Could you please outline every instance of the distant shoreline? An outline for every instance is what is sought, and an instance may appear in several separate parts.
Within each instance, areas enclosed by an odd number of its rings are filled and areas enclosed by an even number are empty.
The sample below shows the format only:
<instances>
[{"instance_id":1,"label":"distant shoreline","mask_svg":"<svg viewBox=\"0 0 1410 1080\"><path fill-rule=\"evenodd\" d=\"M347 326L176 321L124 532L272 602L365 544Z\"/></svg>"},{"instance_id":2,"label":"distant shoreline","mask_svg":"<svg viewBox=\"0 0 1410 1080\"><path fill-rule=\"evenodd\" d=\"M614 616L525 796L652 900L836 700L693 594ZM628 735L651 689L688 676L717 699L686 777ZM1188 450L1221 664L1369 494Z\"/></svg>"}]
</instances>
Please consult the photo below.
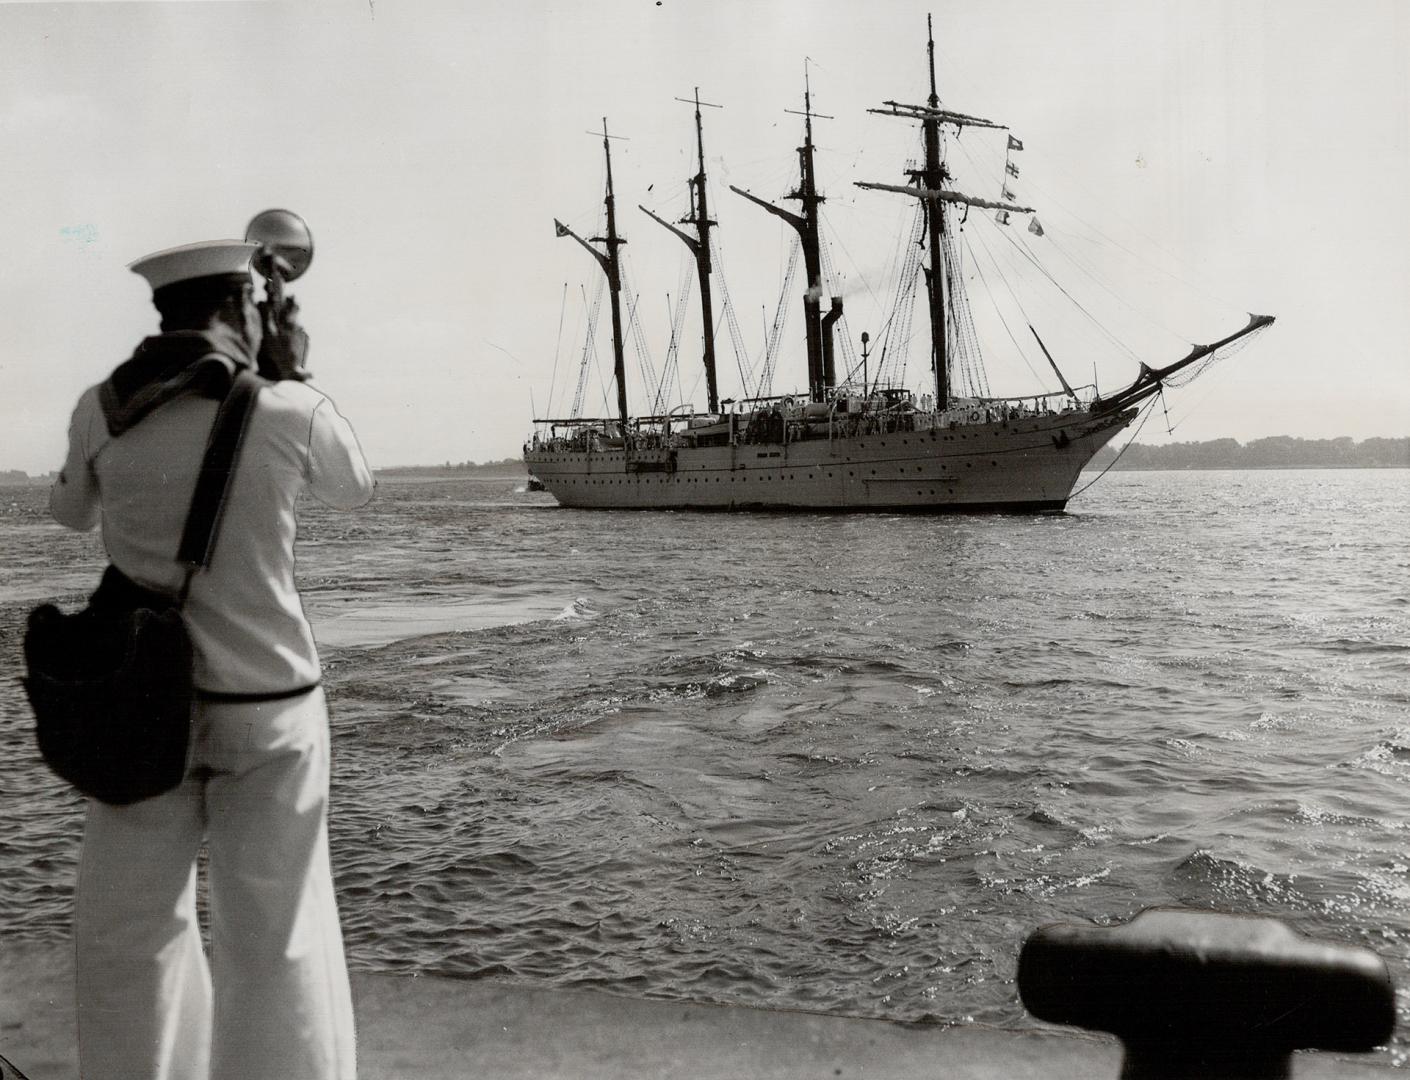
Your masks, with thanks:
<instances>
[{"instance_id":1,"label":"distant shoreline","mask_svg":"<svg viewBox=\"0 0 1410 1080\"><path fill-rule=\"evenodd\" d=\"M444 467L394 467L374 470L376 479L405 483L428 483L442 481L525 481L529 475L527 470ZM1196 472L1235 471L1244 472L1310 470L1338 471L1402 469L1410 468L1410 462L1398 464L1346 464L1342 465L1314 464L1257 465L1129 464L1119 460L1110 471L1117 472ZM38 486L52 483L53 477L41 476L18 478L6 476L0 478L0 489ZM1083 473L1100 472L1112 464L1109 458L1095 460L1084 467Z\"/></svg>"},{"instance_id":2,"label":"distant shoreline","mask_svg":"<svg viewBox=\"0 0 1410 1080\"><path fill-rule=\"evenodd\" d=\"M440 480L526 480L529 474L527 468L521 464L516 467L497 462L491 465L439 466L407 466L373 470L375 478L408 482L428 482Z\"/></svg>"},{"instance_id":3,"label":"distant shoreline","mask_svg":"<svg viewBox=\"0 0 1410 1080\"><path fill-rule=\"evenodd\" d=\"M1086 471L1110 468L1122 471L1213 471L1222 470L1410 468L1410 438L1372 438L1356 442L1349 438L1311 440L1277 435L1243 444L1231 439L1161 445L1134 443L1121 450L1105 446L1086 467ZM441 480L503 480L528 478L529 471L521 459L509 458L484 463L464 462L454 464L401 466L374 469L377 478L413 482ZM0 488L52 483L57 474L30 476L20 470L0 470Z\"/></svg>"},{"instance_id":4,"label":"distant shoreline","mask_svg":"<svg viewBox=\"0 0 1410 1080\"><path fill-rule=\"evenodd\" d=\"M1360 463L1338 464L1316 463L1262 464L1171 464L1167 465L1146 463L1130 464L1118 460L1111 471L1134 472L1171 472L1228 471L1250 472L1257 471L1333 471L1401 469L1410 468L1410 462L1366 464ZM1085 467L1084 471L1099 471L1113 464L1109 457L1105 459L1095 459Z\"/></svg>"},{"instance_id":5,"label":"distant shoreline","mask_svg":"<svg viewBox=\"0 0 1410 1080\"><path fill-rule=\"evenodd\" d=\"M1308 439L1286 436L1273 436L1241 443L1231 438L1200 442L1185 442L1160 445L1133 443L1119 449L1109 445L1096 454L1088 468L1105 468L1109 466L1124 470L1296 469L1303 468L1410 468L1410 438L1370 438L1357 442L1348 437L1332 439Z\"/></svg>"}]
</instances>

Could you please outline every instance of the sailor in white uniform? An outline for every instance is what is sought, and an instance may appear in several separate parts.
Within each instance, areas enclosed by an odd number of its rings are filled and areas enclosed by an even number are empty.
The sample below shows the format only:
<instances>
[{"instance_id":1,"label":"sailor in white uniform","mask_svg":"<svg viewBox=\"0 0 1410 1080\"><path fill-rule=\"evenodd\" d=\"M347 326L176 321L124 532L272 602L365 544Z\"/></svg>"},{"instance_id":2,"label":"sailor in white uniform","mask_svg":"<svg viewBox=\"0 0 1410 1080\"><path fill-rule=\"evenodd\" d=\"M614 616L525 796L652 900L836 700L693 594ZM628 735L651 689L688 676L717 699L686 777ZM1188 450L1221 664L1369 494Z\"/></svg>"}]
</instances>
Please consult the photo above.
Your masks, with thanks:
<instances>
[{"instance_id":1,"label":"sailor in white uniform","mask_svg":"<svg viewBox=\"0 0 1410 1080\"><path fill-rule=\"evenodd\" d=\"M89 800L76 898L77 1016L83 1080L352 1080L355 1074L353 1014L329 863L326 815L329 781L329 732L317 652L294 582L295 501L303 491L340 510L365 504L374 487L351 426L302 370L302 356L278 355L279 377L259 391L229 493L210 568L194 576L184 613L195 647L195 683L199 690L187 774L178 789L126 807ZM222 384L209 373L254 365L262 331L248 271L254 244L218 240L160 252L131 264L151 285L163 328L108 378L81 396L72 418L67 459L51 496L52 514L64 525L85 531L98 524L112 564L140 585L176 593L184 575L175 557ZM203 844L208 854L209 958L203 946L196 908L197 856Z\"/></svg>"}]
</instances>

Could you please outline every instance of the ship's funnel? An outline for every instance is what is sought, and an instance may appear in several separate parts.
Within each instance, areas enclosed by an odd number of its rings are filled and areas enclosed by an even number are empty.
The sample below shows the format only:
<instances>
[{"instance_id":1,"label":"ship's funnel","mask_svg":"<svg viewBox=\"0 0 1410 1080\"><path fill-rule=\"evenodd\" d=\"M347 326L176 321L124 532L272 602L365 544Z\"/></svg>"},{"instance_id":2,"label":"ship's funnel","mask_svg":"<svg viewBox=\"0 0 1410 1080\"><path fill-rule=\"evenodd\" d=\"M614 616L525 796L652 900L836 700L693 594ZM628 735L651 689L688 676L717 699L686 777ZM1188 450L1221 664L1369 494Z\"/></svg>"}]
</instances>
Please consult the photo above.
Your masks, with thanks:
<instances>
[{"instance_id":1,"label":"ship's funnel","mask_svg":"<svg viewBox=\"0 0 1410 1080\"><path fill-rule=\"evenodd\" d=\"M839 297L833 296L828 314L822 318L822 341L824 372L824 385L829 388L836 387L836 378L834 354L833 326L843 313L843 300Z\"/></svg>"}]
</instances>

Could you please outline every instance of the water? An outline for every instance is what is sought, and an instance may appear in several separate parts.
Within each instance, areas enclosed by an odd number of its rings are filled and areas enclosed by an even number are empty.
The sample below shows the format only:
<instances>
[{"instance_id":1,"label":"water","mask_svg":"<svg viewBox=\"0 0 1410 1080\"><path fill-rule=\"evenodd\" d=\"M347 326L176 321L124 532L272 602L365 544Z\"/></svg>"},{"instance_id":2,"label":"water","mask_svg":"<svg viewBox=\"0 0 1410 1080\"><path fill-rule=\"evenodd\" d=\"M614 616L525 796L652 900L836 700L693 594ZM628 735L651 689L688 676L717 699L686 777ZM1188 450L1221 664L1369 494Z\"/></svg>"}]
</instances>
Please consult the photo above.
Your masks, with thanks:
<instances>
[{"instance_id":1,"label":"water","mask_svg":"<svg viewBox=\"0 0 1410 1080\"><path fill-rule=\"evenodd\" d=\"M1018 947L1033 927L1054 920L1118 921L1153 903L1275 915L1312 934L1375 948L1410 987L1410 547L1410 472L1386 471L1112 473L1063 516L1028 518L571 512L505 481L383 482L371 507L347 516L306 508L298 569L323 650L334 713L334 861L350 956L356 966L893 1018L1025 1024L1012 979ZM67 929L80 818L77 803L36 761L21 691L9 677L0 696L0 775L8 824L0 844L0 923L15 940L62 941ZM98 544L45 522L41 490L21 489L0 498L1 603L7 674L17 674L18 621L33 602L61 593L78 601L103 563ZM1401 990L1399 1040L1384 1057L1405 1061L1410 997Z\"/></svg>"}]
</instances>

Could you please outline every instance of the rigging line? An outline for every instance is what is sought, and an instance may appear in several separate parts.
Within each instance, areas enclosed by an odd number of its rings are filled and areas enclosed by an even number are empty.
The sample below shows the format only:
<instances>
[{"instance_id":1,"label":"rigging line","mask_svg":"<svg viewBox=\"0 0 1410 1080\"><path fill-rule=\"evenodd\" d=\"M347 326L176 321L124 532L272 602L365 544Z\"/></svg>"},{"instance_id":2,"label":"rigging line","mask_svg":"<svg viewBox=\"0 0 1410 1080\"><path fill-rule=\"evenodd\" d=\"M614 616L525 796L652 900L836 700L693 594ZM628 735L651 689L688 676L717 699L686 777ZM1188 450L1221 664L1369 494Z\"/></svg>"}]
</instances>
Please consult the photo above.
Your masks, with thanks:
<instances>
[{"instance_id":1,"label":"rigging line","mask_svg":"<svg viewBox=\"0 0 1410 1080\"><path fill-rule=\"evenodd\" d=\"M878 347L875 353L878 377L882 371L887 358L888 343L894 333L899 334L896 328L904 323L914 296L919 255L919 239L924 230L923 206L918 199L913 213L910 232L896 251L893 262L895 274L888 273L886 281L894 280L893 298L887 317L877 336ZM855 376L855 370L849 373L849 379Z\"/></svg>"},{"instance_id":2,"label":"rigging line","mask_svg":"<svg viewBox=\"0 0 1410 1080\"><path fill-rule=\"evenodd\" d=\"M556 385L556 375L560 357L563 329L566 312L566 302L569 286L565 280L560 308L560 317L555 345L555 352L551 378L549 398L547 404L547 415L552 417L552 402L553 392Z\"/></svg>"},{"instance_id":3,"label":"rigging line","mask_svg":"<svg viewBox=\"0 0 1410 1080\"><path fill-rule=\"evenodd\" d=\"M642 378L641 385L643 390L649 392L651 386L667 379L664 369L659 378L654 363L646 352L644 331L637 316L640 299L639 294L632 304L632 321L633 349L637 359L638 368Z\"/></svg>"},{"instance_id":4,"label":"rigging line","mask_svg":"<svg viewBox=\"0 0 1410 1080\"><path fill-rule=\"evenodd\" d=\"M1190 403L1184 416L1173 424L1169 424L1167 415L1168 432L1172 434L1188 420L1193 417L1200 408L1215 392L1216 387L1210 387L1198 400Z\"/></svg>"},{"instance_id":5,"label":"rigging line","mask_svg":"<svg viewBox=\"0 0 1410 1080\"><path fill-rule=\"evenodd\" d=\"M920 254L916 253L910 265L910 272L907 277L908 287L898 299L895 319L887 323L878 356L876 376L873 380L874 384L904 382L911 347L914 341L913 321L915 305L923 277Z\"/></svg>"},{"instance_id":6,"label":"rigging line","mask_svg":"<svg viewBox=\"0 0 1410 1080\"><path fill-rule=\"evenodd\" d=\"M612 407L609 398L609 390L615 382L615 370L611 380L605 382L601 364L597 362L597 352L594 344L593 351L593 368L597 372L602 396L602 416L610 416Z\"/></svg>"},{"instance_id":7,"label":"rigging line","mask_svg":"<svg viewBox=\"0 0 1410 1080\"><path fill-rule=\"evenodd\" d=\"M1006 290L1026 321L1030 324L1034 321L1017 295L1007 277L1004 273L997 258L985 240L982 232L976 232L976 236L995 269ZM972 245L965 245L970 248L971 254L975 254ZM975 265L979 267L976 260Z\"/></svg>"},{"instance_id":8,"label":"rigging line","mask_svg":"<svg viewBox=\"0 0 1410 1080\"><path fill-rule=\"evenodd\" d=\"M844 359L844 363L856 365L857 359L856 348L852 345L853 340L847 316L844 312L837 322L838 331L837 338L837 349Z\"/></svg>"},{"instance_id":9,"label":"rigging line","mask_svg":"<svg viewBox=\"0 0 1410 1080\"><path fill-rule=\"evenodd\" d=\"M1041 379L1037 374L1025 353L1022 346L1015 337L1006 319L995 302L994 307L1002 325L1014 346L1015 350L1033 375L1041 384ZM987 280L981 267L977 261L974 264L982 283L987 287Z\"/></svg>"},{"instance_id":10,"label":"rigging line","mask_svg":"<svg viewBox=\"0 0 1410 1080\"><path fill-rule=\"evenodd\" d=\"M1005 233L1005 239L1014 246L1017 251L1035 267L1080 311L1084 314L1103 335L1131 358L1140 361L1137 353L1119 339L1108 329L1059 282L1051 274L1030 252L1019 246L1012 236Z\"/></svg>"},{"instance_id":11,"label":"rigging line","mask_svg":"<svg viewBox=\"0 0 1410 1080\"><path fill-rule=\"evenodd\" d=\"M656 416L665 412L666 390L674 369L678 395L680 393L679 376L679 353L683 332L684 320L689 298L689 287L693 269L693 260L683 256L678 281L677 303L672 310L669 293L666 298L668 315L670 319L670 337L652 411Z\"/></svg>"},{"instance_id":12,"label":"rigging line","mask_svg":"<svg viewBox=\"0 0 1410 1080\"><path fill-rule=\"evenodd\" d=\"M677 355L674 369L677 392L677 400L683 403L685 399L683 388L681 381L681 370L678 353Z\"/></svg>"},{"instance_id":13,"label":"rigging line","mask_svg":"<svg viewBox=\"0 0 1410 1080\"><path fill-rule=\"evenodd\" d=\"M1184 285L1202 297L1215 303L1238 310L1243 310L1241 306L1225 298L1213 295L1210 291L1178 274L1145 258L1091 224L1056 198L1044 193L1045 198L1060 206L1079 222L1094 232L1104 240L1161 274ZM1179 257L1162 246L1159 241L1147 234L1133 223L1128 222L1131 228L1173 261L1183 267L1187 265ZM1031 185L1042 193L1042 188L1036 184Z\"/></svg>"},{"instance_id":14,"label":"rigging line","mask_svg":"<svg viewBox=\"0 0 1410 1080\"><path fill-rule=\"evenodd\" d=\"M1036 381L1042 386L1044 380L1037 372L1022 346L1015 337L1008 323L997 303L994 303L994 308L1020 357ZM996 259L981 234L977 234L979 240L994 267L995 271L1024 317L1031 325L1031 322L1022 304L1014 293ZM987 280L977 257L973 262L982 282L987 288ZM970 248L971 254L976 254L971 244ZM991 299L994 293L990 290Z\"/></svg>"},{"instance_id":15,"label":"rigging line","mask_svg":"<svg viewBox=\"0 0 1410 1080\"><path fill-rule=\"evenodd\" d=\"M691 401L693 402L695 394L699 389L704 377L703 372L697 372L696 378L692 383L689 396ZM681 401L683 405L687 399L682 391ZM679 368L678 370L678 388L683 389L683 384L679 384ZM694 407L692 403L691 408L692 413L694 413Z\"/></svg>"},{"instance_id":16,"label":"rigging line","mask_svg":"<svg viewBox=\"0 0 1410 1080\"><path fill-rule=\"evenodd\" d=\"M990 160L997 168L989 170L971 152L971 144L960 140L957 144L974 170L973 185L977 187L998 183L1004 191L1008 191L1011 180L1007 167L1009 160L1007 151L1003 163L999 162L997 155L991 151ZM965 187L970 186L966 180ZM984 148L989 149L986 142Z\"/></svg>"},{"instance_id":17,"label":"rigging line","mask_svg":"<svg viewBox=\"0 0 1410 1080\"><path fill-rule=\"evenodd\" d=\"M579 318L575 318L575 331L571 336L574 341L578 340L579 332L585 328L581 324L580 319L585 319L589 313L585 290L580 282L580 292L584 294L582 306L578 311ZM579 415L578 411L581 407L583 378L581 367L574 388L575 392L573 409L566 414L570 417ZM547 415L552 416L552 412Z\"/></svg>"},{"instance_id":18,"label":"rigging line","mask_svg":"<svg viewBox=\"0 0 1410 1080\"><path fill-rule=\"evenodd\" d=\"M1043 197L1040 201L1060 207L1077 222L1098 236L1107 243L1123 251L1137 261L1170 279L1182 284L1204 298L1222 306L1243 310L1241 306L1211 293L1210 291L1139 254L1086 220L1074 210L1033 179L1032 175L1026 174L1023 182ZM1179 257L1162 246L1159 241L1128 220L1126 224L1137 234L1149 242L1174 262L1198 274L1198 270L1185 264ZM992 161L997 162L997 154L986 145L982 148L990 155ZM1039 149L1038 156L1045 160L1051 160ZM1214 287L1212 280L1209 287Z\"/></svg>"},{"instance_id":19,"label":"rigging line","mask_svg":"<svg viewBox=\"0 0 1410 1080\"><path fill-rule=\"evenodd\" d=\"M894 374L896 369L904 369L912 340L911 327L916 297L922 277L921 270L924 248L920 245L926 224L924 206L917 200L916 212L913 217L911 235L904 245L902 264L897 280L897 290L890 317L883 326L876 356L876 377L872 381L878 385L886 379L888 361ZM898 352L900 360L895 359Z\"/></svg>"},{"instance_id":20,"label":"rigging line","mask_svg":"<svg viewBox=\"0 0 1410 1080\"><path fill-rule=\"evenodd\" d=\"M1052 247L1101 289L1129 310L1152 325L1156 326L1170 334L1183 343L1189 344L1186 335L1180 333L1152 315L1136 307L1101 280L1094 271L1087 267L1062 245L1058 243L1050 226L1045 235ZM1019 242L1028 247L1026 239L1020 237Z\"/></svg>"},{"instance_id":21,"label":"rigging line","mask_svg":"<svg viewBox=\"0 0 1410 1080\"><path fill-rule=\"evenodd\" d=\"M915 213L912 218L911 235L895 253L893 261L898 274L885 276L885 282L894 278L895 285L892 291L891 309L877 334L877 350L872 355L876 357L878 375L885 362L885 350L909 296L914 304L915 274L912 262L916 248L915 237L922 231L921 208L917 201ZM852 382L863 363L858 359L853 368L847 371L847 382Z\"/></svg>"},{"instance_id":22,"label":"rigging line","mask_svg":"<svg viewBox=\"0 0 1410 1080\"><path fill-rule=\"evenodd\" d=\"M946 262L950 270L950 308L952 317L948 325L952 327L955 345L954 354L958 360L959 371L972 396L990 397L981 347L974 322L968 291L964 261L961 257L968 248L965 228L962 224L946 230L942 237ZM954 214L948 213L947 222L953 220Z\"/></svg>"},{"instance_id":23,"label":"rigging line","mask_svg":"<svg viewBox=\"0 0 1410 1080\"><path fill-rule=\"evenodd\" d=\"M623 286L631 298L631 302L627 321L642 387L648 389L657 383L657 374L644 340L644 333L637 315L637 311L641 297L635 286L634 279L627 264L622 262Z\"/></svg>"},{"instance_id":24,"label":"rigging line","mask_svg":"<svg viewBox=\"0 0 1410 1080\"><path fill-rule=\"evenodd\" d=\"M670 377L671 362L677 348L676 329L676 322L672 311L670 298L667 294L666 301L668 312L671 316L671 337L668 343L666 358L651 406L651 415L659 415L662 411L661 406L663 401L666 383Z\"/></svg>"},{"instance_id":25,"label":"rigging line","mask_svg":"<svg viewBox=\"0 0 1410 1080\"><path fill-rule=\"evenodd\" d=\"M903 302L903 295L899 291L890 313L881 328L877 336L881 344L875 355L878 366L878 372L885 359L886 344L900 313L900 307ZM855 366L848 371L847 378L849 382L854 378L860 369L861 363L859 359ZM914 282L904 293L913 295L914 289Z\"/></svg>"},{"instance_id":26,"label":"rigging line","mask_svg":"<svg viewBox=\"0 0 1410 1080\"><path fill-rule=\"evenodd\" d=\"M868 278L862 275L860 265L837 233L829 228L829 219L823 218L824 231L829 238L828 243L823 245L823 257L827 261L826 274L836 282L837 278L829 253L832 243L838 244L856 271L866 292L878 307L882 307L882 301L877 295Z\"/></svg>"},{"instance_id":27,"label":"rigging line","mask_svg":"<svg viewBox=\"0 0 1410 1080\"><path fill-rule=\"evenodd\" d=\"M787 323L790 307L787 301L795 277L801 251L801 241L795 237L790 247L790 256L775 315L773 326L768 336L764 360L764 370L761 375L760 388L761 395L766 395L771 392L778 359L778 349L783 330Z\"/></svg>"},{"instance_id":28,"label":"rigging line","mask_svg":"<svg viewBox=\"0 0 1410 1080\"><path fill-rule=\"evenodd\" d=\"M675 343L671 358L677 389L677 401L684 403L681 383L680 348L683 339L685 319L689 309L690 285L694 275L695 267L694 260L687 256L682 258L682 269L679 281L678 302L672 329L672 338Z\"/></svg>"},{"instance_id":29,"label":"rigging line","mask_svg":"<svg viewBox=\"0 0 1410 1080\"><path fill-rule=\"evenodd\" d=\"M764 380L768 365L768 349L769 325L766 305L760 304L761 327L764 344L759 360L752 364L750 371L753 376L756 366L758 370L758 378L756 384L755 396L761 397L765 395Z\"/></svg>"},{"instance_id":30,"label":"rigging line","mask_svg":"<svg viewBox=\"0 0 1410 1080\"><path fill-rule=\"evenodd\" d=\"M1143 406L1144 415L1131 437L1106 467L1095 478L1067 498L1069 502L1081 495L1098 482L1110 471L1134 442L1136 437L1153 411L1154 398Z\"/></svg>"},{"instance_id":31,"label":"rigging line","mask_svg":"<svg viewBox=\"0 0 1410 1080\"><path fill-rule=\"evenodd\" d=\"M573 407L570 417L577 418L581 416L587 387L589 370L597 368L596 359L596 329L600 312L602 296L606 288L606 277L599 277L592 302L588 304L585 287L580 286L587 315L587 323L583 349Z\"/></svg>"},{"instance_id":32,"label":"rigging line","mask_svg":"<svg viewBox=\"0 0 1410 1080\"><path fill-rule=\"evenodd\" d=\"M599 284L598 298L594 315L593 340L591 344L593 368L597 373L603 401L601 415L605 417L612 415L612 404L609 397L609 391L616 381L615 364L611 380L604 381L603 365L599 361L596 345L595 334L596 320L600 316L601 300L601 294L606 286L605 274Z\"/></svg>"},{"instance_id":33,"label":"rigging line","mask_svg":"<svg viewBox=\"0 0 1410 1080\"><path fill-rule=\"evenodd\" d=\"M957 295L962 299L962 306L955 321L957 341L962 334L968 346L962 353L965 374L972 388L971 392L984 397L992 396L987 379L987 375L983 360L983 352L973 317L966 281L962 275L958 280ZM952 237L949 242L952 249L955 243ZM957 256L954 261L959 262Z\"/></svg>"},{"instance_id":34,"label":"rigging line","mask_svg":"<svg viewBox=\"0 0 1410 1080\"><path fill-rule=\"evenodd\" d=\"M855 362L855 350L851 347L850 334L847 324L847 318L845 312L836 323L841 333L834 333L834 339L837 343L837 347L846 362ZM827 280L840 283L830 253L830 245L825 245L822 250L823 273ZM832 291L829 295L836 297L840 294L836 291Z\"/></svg>"},{"instance_id":35,"label":"rigging line","mask_svg":"<svg viewBox=\"0 0 1410 1080\"><path fill-rule=\"evenodd\" d=\"M750 394L744 360L747 356L748 350L743 341L743 335L728 290L728 278L725 271L721 248L712 232L711 237L711 247L712 259L718 272L716 276L719 284L723 307L722 316L729 332L740 377L740 384L744 389L746 397Z\"/></svg>"},{"instance_id":36,"label":"rigging line","mask_svg":"<svg viewBox=\"0 0 1410 1080\"><path fill-rule=\"evenodd\" d=\"M649 371L643 363L639 341L640 329L636 313L642 295L635 291L633 285L627 284L630 291L630 302L626 321L633 348L633 354L637 364L637 376L642 387L648 388L657 382L654 366Z\"/></svg>"}]
</instances>

